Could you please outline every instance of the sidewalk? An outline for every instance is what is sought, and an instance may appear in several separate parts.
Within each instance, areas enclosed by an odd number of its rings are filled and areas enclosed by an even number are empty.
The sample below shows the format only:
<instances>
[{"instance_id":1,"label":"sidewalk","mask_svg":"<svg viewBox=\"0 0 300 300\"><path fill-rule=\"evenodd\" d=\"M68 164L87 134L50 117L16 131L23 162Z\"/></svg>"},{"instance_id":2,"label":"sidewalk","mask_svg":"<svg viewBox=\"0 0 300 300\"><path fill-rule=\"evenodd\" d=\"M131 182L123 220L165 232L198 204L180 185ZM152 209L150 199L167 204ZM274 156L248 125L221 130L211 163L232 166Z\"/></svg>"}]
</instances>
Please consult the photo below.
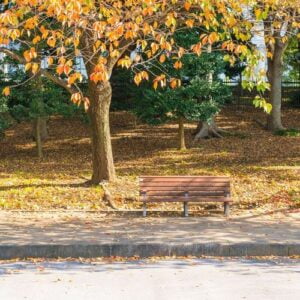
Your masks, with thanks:
<instances>
[{"instance_id":1,"label":"sidewalk","mask_svg":"<svg viewBox=\"0 0 300 300\"><path fill-rule=\"evenodd\" d=\"M217 256L263 256L276 255L281 256L300 255L300 213L291 213L287 215L278 214L258 216L251 216L235 217L227 221L223 216L205 217L151 217L143 218L136 214L130 213L117 216L103 213L29 213L7 212L1 211L0 216L0 259L6 259L32 257L88 257L111 256L133 256L137 255L142 257L157 256L182 256L189 255L198 256L202 255Z\"/></svg>"}]
</instances>

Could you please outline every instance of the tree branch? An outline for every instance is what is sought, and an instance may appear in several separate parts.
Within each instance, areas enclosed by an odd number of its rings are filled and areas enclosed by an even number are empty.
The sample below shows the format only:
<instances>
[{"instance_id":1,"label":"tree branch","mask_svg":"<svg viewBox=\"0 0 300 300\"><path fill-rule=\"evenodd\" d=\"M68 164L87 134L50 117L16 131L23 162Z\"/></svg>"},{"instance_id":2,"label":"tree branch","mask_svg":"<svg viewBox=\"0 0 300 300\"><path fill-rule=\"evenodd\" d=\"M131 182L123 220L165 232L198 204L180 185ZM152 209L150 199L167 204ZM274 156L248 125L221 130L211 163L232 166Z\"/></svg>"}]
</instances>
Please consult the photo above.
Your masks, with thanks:
<instances>
[{"instance_id":1,"label":"tree branch","mask_svg":"<svg viewBox=\"0 0 300 300\"><path fill-rule=\"evenodd\" d=\"M47 70L45 69L40 69L40 73L58 85L62 87L68 91L71 94L78 92L75 88L68 85L66 81L58 77Z\"/></svg>"},{"instance_id":2,"label":"tree branch","mask_svg":"<svg viewBox=\"0 0 300 300\"><path fill-rule=\"evenodd\" d=\"M40 69L39 71L40 75L43 75L52 81L65 89L71 94L75 93L77 90L74 88L68 85L66 81L58 77L47 70L45 69ZM26 64L26 60L21 56L13 51L5 47L0 47L0 51L8 56L22 64Z\"/></svg>"},{"instance_id":3,"label":"tree branch","mask_svg":"<svg viewBox=\"0 0 300 300\"><path fill-rule=\"evenodd\" d=\"M26 60L21 56L9 49L5 47L0 47L0 52L4 53L13 59L16 60L21 63L24 64L26 63Z\"/></svg>"}]
</instances>

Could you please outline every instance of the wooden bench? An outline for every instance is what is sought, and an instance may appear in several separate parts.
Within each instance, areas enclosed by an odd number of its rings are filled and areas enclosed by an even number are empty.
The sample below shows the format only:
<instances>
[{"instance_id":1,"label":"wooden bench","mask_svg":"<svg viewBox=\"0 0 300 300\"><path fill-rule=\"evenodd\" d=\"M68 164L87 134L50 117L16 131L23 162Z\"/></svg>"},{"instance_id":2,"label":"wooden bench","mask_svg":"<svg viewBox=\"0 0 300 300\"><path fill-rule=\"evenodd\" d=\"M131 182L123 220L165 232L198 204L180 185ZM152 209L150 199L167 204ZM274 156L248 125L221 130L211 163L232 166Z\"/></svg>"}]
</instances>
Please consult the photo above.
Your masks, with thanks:
<instances>
[{"instance_id":1,"label":"wooden bench","mask_svg":"<svg viewBox=\"0 0 300 300\"><path fill-rule=\"evenodd\" d=\"M230 195L230 181L229 177L201 176L142 176L140 179L140 196L143 203L143 216L145 217L147 213L147 203L152 202L184 202L184 216L188 217L188 202L224 202L224 212L225 216L229 216L230 208L230 202L232 202Z\"/></svg>"}]
</instances>

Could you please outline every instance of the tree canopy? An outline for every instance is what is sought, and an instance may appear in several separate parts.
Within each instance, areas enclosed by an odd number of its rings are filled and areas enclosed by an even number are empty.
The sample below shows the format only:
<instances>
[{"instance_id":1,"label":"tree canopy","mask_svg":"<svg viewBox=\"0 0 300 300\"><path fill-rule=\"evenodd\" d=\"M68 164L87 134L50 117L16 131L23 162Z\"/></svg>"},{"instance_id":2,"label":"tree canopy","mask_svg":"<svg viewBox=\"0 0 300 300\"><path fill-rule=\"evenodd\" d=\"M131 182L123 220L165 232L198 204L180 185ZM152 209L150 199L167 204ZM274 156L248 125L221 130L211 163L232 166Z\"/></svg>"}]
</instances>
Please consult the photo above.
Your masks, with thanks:
<instances>
[{"instance_id":1,"label":"tree canopy","mask_svg":"<svg viewBox=\"0 0 300 300\"><path fill-rule=\"evenodd\" d=\"M89 77L95 84L109 80L112 70L117 61L119 65L126 67L134 66L137 73L135 78L136 84L144 79L148 79L150 74L145 70L139 70L148 60L157 58L162 61L166 55L172 55L175 69L181 66L180 59L185 52L191 51L199 55L204 51L207 44L213 44L223 40L218 46L242 54L247 54L247 47L232 42L232 33L237 40L250 40L251 33L240 30L242 19L242 6L231 0L221 1L212 0L208 1L189 0L185 1L175 0L171 1L159 0L121 1L114 0L104 1L80 0L48 0L44 1L36 0L14 0L3 2L6 7L0 17L0 44L8 45L13 42L25 46L22 57L18 59L25 64L25 68L35 74L41 68L43 74L50 76L43 66L55 71L56 75L67 78L67 84L58 78L54 79L60 84L66 87L74 85L73 101L80 101L80 93L75 84L82 79L82 75L76 68L76 58L81 57L86 63ZM176 44L172 36L174 32L185 27L190 28L206 28L207 33L203 33L193 45L187 49ZM166 84L166 74L154 74L154 86ZM132 59L126 50L135 49L137 55ZM180 83L175 78L170 78L170 84L174 87ZM9 55L8 49L1 49ZM244 21L246 27L248 21Z\"/></svg>"}]
</instances>

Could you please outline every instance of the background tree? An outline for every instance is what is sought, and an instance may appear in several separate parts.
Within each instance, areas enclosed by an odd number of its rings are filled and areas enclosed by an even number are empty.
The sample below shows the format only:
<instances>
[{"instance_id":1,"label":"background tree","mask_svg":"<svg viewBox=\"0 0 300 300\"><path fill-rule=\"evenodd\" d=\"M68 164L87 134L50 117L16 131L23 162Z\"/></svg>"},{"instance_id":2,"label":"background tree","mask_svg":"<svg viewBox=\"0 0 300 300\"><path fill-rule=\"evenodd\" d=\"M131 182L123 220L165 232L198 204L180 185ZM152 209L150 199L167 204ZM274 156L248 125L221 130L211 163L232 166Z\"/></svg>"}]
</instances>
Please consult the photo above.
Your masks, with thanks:
<instances>
[{"instance_id":1,"label":"background tree","mask_svg":"<svg viewBox=\"0 0 300 300\"><path fill-rule=\"evenodd\" d=\"M6 129L10 127L11 123L11 121L7 114L8 113L7 98L3 96L0 96L0 140L4 138L4 133Z\"/></svg>"},{"instance_id":2,"label":"background tree","mask_svg":"<svg viewBox=\"0 0 300 300\"><path fill-rule=\"evenodd\" d=\"M284 75L284 80L289 81L299 81L300 79L300 40L296 38L292 38L290 41L288 46L285 52L284 59L284 70L283 77Z\"/></svg>"},{"instance_id":3,"label":"background tree","mask_svg":"<svg viewBox=\"0 0 300 300\"><path fill-rule=\"evenodd\" d=\"M272 109L267 121L267 129L273 131L281 130L284 129L281 118L282 92L283 62L283 58L286 50L291 39L299 37L300 19L300 0L284 0L280 1L274 0L273 1L265 0L263 1L257 1L253 9L257 20L263 21L264 38L267 51L267 75L270 86L270 102L272 105Z\"/></svg>"},{"instance_id":4,"label":"background tree","mask_svg":"<svg viewBox=\"0 0 300 300\"><path fill-rule=\"evenodd\" d=\"M50 116L55 115L60 115L66 117L70 117L76 114L81 114L85 111L68 100L69 99L68 95L63 88L58 87L51 81L45 77L38 76L31 80L22 69L13 68L8 74L0 73L1 86L9 84L12 86L18 86L18 88L13 89L8 97L1 96L2 112L6 112L5 118L2 118L5 129L7 129L11 123L11 117L18 122L31 120L32 124L32 138L37 142L37 152L39 157L42 158L42 142L48 138L48 128L47 121ZM27 82L27 85L20 84L20 82Z\"/></svg>"},{"instance_id":5,"label":"background tree","mask_svg":"<svg viewBox=\"0 0 300 300\"><path fill-rule=\"evenodd\" d=\"M139 93L134 110L138 117L143 121L149 124L154 125L165 123L171 120L174 120L178 122L178 147L181 151L186 148L184 129L184 124L186 120L193 121L197 121L201 120L204 124L208 122L220 111L223 104L228 99L230 94L228 88L224 84L219 81L212 84L208 83L206 79L201 79L196 75L195 77L176 89L169 88L156 91L148 88ZM218 135L217 131L210 134Z\"/></svg>"},{"instance_id":6,"label":"background tree","mask_svg":"<svg viewBox=\"0 0 300 300\"><path fill-rule=\"evenodd\" d=\"M206 126L206 124L212 124L214 117L218 114L225 102L229 98L230 94L229 90L221 80L220 75L224 74L226 63L223 58L223 54L215 52L216 53L205 53L200 56L193 54L187 54L182 57L180 63L173 69L173 59L167 55L163 56L160 63L152 64L148 67L153 73L157 69L162 69L173 78L178 78L182 84L175 89L169 88L162 88L157 91L153 90L150 86L145 84L140 89L136 88L136 99L134 107L135 112L139 118L148 123L154 125L164 123L170 120L176 120L179 125L179 149L185 149L184 128L184 124L185 120L194 121L201 121L199 138L206 138L214 136L220 137L215 126ZM187 48L194 44L199 34L199 30L194 29L177 32L179 33L174 34L174 39L178 45ZM211 74L211 81L207 80Z\"/></svg>"}]
</instances>

